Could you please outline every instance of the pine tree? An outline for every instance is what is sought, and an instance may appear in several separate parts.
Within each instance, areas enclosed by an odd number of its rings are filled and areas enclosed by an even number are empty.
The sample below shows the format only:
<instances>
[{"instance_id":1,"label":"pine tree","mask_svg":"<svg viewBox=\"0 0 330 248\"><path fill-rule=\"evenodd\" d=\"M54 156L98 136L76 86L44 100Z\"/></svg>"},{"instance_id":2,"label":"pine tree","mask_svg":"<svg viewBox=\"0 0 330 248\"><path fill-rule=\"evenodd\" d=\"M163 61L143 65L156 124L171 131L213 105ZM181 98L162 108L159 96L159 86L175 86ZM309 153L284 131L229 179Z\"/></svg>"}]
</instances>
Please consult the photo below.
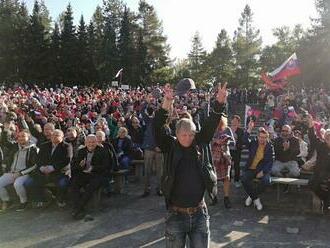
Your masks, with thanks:
<instances>
[{"instance_id":1,"label":"pine tree","mask_svg":"<svg viewBox=\"0 0 330 248\"><path fill-rule=\"evenodd\" d=\"M215 47L208 58L208 64L210 68L210 77L216 82L232 81L234 69L233 64L233 54L231 46L231 42L226 31L227 30L222 29L218 35Z\"/></svg>"},{"instance_id":2,"label":"pine tree","mask_svg":"<svg viewBox=\"0 0 330 248\"><path fill-rule=\"evenodd\" d=\"M116 35L118 35L120 30L121 24L122 19L125 7L123 1L119 0L103 0L103 13L104 17L108 20L111 20L111 25L113 30L115 31Z\"/></svg>"},{"instance_id":3,"label":"pine tree","mask_svg":"<svg viewBox=\"0 0 330 248\"><path fill-rule=\"evenodd\" d=\"M102 73L103 71L103 77L102 75L103 80L107 82L111 82L114 78L115 74L119 68L119 57L118 50L116 42L116 35L114 26L113 21L111 17L107 17L106 20L104 34L104 38L103 42L104 52L104 63Z\"/></svg>"},{"instance_id":4,"label":"pine tree","mask_svg":"<svg viewBox=\"0 0 330 248\"><path fill-rule=\"evenodd\" d=\"M78 82L86 84L92 80L91 75L92 64L91 61L91 55L89 54L88 47L88 39L87 28L82 14L81 17L78 28L77 37L78 41L77 42L77 48L79 52L78 57L78 59L80 64L79 69L79 74Z\"/></svg>"},{"instance_id":5,"label":"pine tree","mask_svg":"<svg viewBox=\"0 0 330 248\"><path fill-rule=\"evenodd\" d=\"M327 86L330 76L330 59L329 61L330 45L329 41L330 39L330 0L316 0L315 3L316 9L318 13L318 18L313 19L313 25L311 30L309 30L307 37L300 42L300 47L297 53L297 55L300 60L300 64L302 72L301 79L306 85L320 85Z\"/></svg>"},{"instance_id":6,"label":"pine tree","mask_svg":"<svg viewBox=\"0 0 330 248\"><path fill-rule=\"evenodd\" d=\"M129 10L126 6L125 8L121 25L119 38L118 45L119 51L120 65L123 69L123 72L122 83L129 84L133 86L136 85L136 79L134 75L134 67L133 69L134 63L134 47L132 34L130 29Z\"/></svg>"},{"instance_id":7,"label":"pine tree","mask_svg":"<svg viewBox=\"0 0 330 248\"><path fill-rule=\"evenodd\" d=\"M61 54L60 33L59 26L57 22L55 22L53 31L51 35L51 40L50 51L48 60L50 64L49 73L49 81L52 83L56 83L64 80L61 73Z\"/></svg>"},{"instance_id":8,"label":"pine tree","mask_svg":"<svg viewBox=\"0 0 330 248\"><path fill-rule=\"evenodd\" d=\"M30 19L29 34L28 39L28 43L29 55L28 53L29 61L27 65L29 69L28 77L27 77L29 81L36 82L45 82L48 77L47 73L49 64L47 60L48 56L49 48L49 36L48 32L45 27L43 21L46 18L45 13L41 12L39 3L36 0L34 6Z\"/></svg>"},{"instance_id":9,"label":"pine tree","mask_svg":"<svg viewBox=\"0 0 330 248\"><path fill-rule=\"evenodd\" d=\"M18 13L17 18L17 23L14 30L15 38L14 37L15 51L15 63L17 67L17 74L15 78L20 81L26 82L29 73L29 69L27 66L29 59L28 55L29 55L28 39L29 33L29 16L27 8L24 2L20 4Z\"/></svg>"},{"instance_id":10,"label":"pine tree","mask_svg":"<svg viewBox=\"0 0 330 248\"><path fill-rule=\"evenodd\" d=\"M3 83L5 81L9 82L18 81L19 79L19 75L23 70L22 65L25 62L20 61L21 50L16 50L19 42L20 33L18 33L18 28L24 30L29 21L26 10L22 9L20 4L18 0L0 0L0 79ZM26 14L25 19L20 19L20 13L24 14L22 13Z\"/></svg>"},{"instance_id":11,"label":"pine tree","mask_svg":"<svg viewBox=\"0 0 330 248\"><path fill-rule=\"evenodd\" d=\"M139 5L139 15L140 25L142 29L142 40L138 40L140 48L148 50L145 58L141 57L143 51L139 53L140 57L138 58L143 60L139 62L144 64L145 68L146 76L150 75L153 70L159 69L163 67L168 66L169 62L169 56L168 58L169 51L169 47L167 44L167 39L163 32L162 24L159 20L153 6L148 4L145 0L140 0Z\"/></svg>"},{"instance_id":12,"label":"pine tree","mask_svg":"<svg viewBox=\"0 0 330 248\"><path fill-rule=\"evenodd\" d=\"M63 17L63 24L62 22L63 29L61 33L61 63L62 67L61 72L63 76L65 82L72 83L76 82L79 77L78 69L79 65L79 61L77 57L78 52L77 47L77 40L75 32L75 27L73 23L73 13L71 5L69 3Z\"/></svg>"},{"instance_id":13,"label":"pine tree","mask_svg":"<svg viewBox=\"0 0 330 248\"><path fill-rule=\"evenodd\" d=\"M189 67L190 72L192 79L198 84L202 84L205 79L205 75L204 66L206 61L207 55L205 50L203 47L201 38L199 33L197 32L193 35L192 42L192 47L188 55Z\"/></svg>"},{"instance_id":14,"label":"pine tree","mask_svg":"<svg viewBox=\"0 0 330 248\"><path fill-rule=\"evenodd\" d=\"M249 5L246 5L243 11L239 20L239 26L235 34L233 44L234 55L236 71L235 72L235 81L238 85L242 86L246 86L255 87L257 82L259 81L260 74L260 70L258 62L258 57L260 56L261 48L262 41L260 37L260 31L253 27L253 14Z\"/></svg>"}]
</instances>

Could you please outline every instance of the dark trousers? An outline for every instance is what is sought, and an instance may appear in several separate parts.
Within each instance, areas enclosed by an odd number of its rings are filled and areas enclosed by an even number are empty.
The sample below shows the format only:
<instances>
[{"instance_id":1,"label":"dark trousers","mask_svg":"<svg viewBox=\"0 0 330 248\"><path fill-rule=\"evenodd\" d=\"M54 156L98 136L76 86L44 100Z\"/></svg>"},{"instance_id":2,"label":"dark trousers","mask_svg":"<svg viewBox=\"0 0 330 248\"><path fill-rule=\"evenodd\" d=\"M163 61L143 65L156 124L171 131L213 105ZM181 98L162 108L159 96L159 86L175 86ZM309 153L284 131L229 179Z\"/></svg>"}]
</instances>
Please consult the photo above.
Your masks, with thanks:
<instances>
[{"instance_id":1,"label":"dark trousers","mask_svg":"<svg viewBox=\"0 0 330 248\"><path fill-rule=\"evenodd\" d=\"M234 171L234 181L236 181L236 182L240 180L240 168L241 154L241 150L231 150L230 153L232 158Z\"/></svg>"},{"instance_id":2,"label":"dark trousers","mask_svg":"<svg viewBox=\"0 0 330 248\"><path fill-rule=\"evenodd\" d=\"M252 199L253 200L257 199L259 196L265 189L267 185L270 185L270 178L269 174L264 175L263 177L256 181L255 181L257 173L256 170L252 170L248 169L249 170L245 170L242 177L242 184L246 192Z\"/></svg>"},{"instance_id":3,"label":"dark trousers","mask_svg":"<svg viewBox=\"0 0 330 248\"><path fill-rule=\"evenodd\" d=\"M52 173L48 175L42 174L43 173L39 173L34 175L24 184L26 186L28 191L31 195L31 199L36 202L46 202L45 185L50 183L54 183L56 187L56 192L55 192L57 200L62 202L65 198L69 184L69 177L63 174L56 174Z\"/></svg>"},{"instance_id":4,"label":"dark trousers","mask_svg":"<svg viewBox=\"0 0 330 248\"><path fill-rule=\"evenodd\" d=\"M98 190L101 186L105 184L106 180L106 177L102 175L81 172L77 174L76 174L74 178L72 180L72 195L73 205L74 209L81 210L83 210L86 205L93 195L94 192ZM81 187L85 190L81 193Z\"/></svg>"},{"instance_id":5,"label":"dark trousers","mask_svg":"<svg viewBox=\"0 0 330 248\"><path fill-rule=\"evenodd\" d=\"M326 207L327 208L330 204L329 200L330 198L329 196L330 192L325 190L325 188L328 188L329 191L330 189L329 181L328 183L327 180L322 180L321 178L314 176L310 181L310 186L312 191L319 197L322 202L323 200L324 207ZM323 184L323 188L322 186Z\"/></svg>"}]
</instances>

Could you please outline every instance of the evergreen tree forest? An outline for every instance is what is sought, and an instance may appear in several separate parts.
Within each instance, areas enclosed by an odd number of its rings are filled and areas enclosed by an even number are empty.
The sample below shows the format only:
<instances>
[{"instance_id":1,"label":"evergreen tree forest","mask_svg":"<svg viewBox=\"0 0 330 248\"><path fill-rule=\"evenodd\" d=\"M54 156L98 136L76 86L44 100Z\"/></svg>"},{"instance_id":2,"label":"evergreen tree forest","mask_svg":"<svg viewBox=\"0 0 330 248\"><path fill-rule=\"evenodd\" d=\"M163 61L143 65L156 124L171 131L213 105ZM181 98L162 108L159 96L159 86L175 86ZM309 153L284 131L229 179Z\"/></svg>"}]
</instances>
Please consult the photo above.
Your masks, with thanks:
<instances>
[{"instance_id":1,"label":"evergreen tree forest","mask_svg":"<svg viewBox=\"0 0 330 248\"><path fill-rule=\"evenodd\" d=\"M273 30L273 34L276 39L275 44L264 46L261 35L253 18L253 11L249 5L245 6L237 23L237 28L233 34L228 33L225 27L220 27L212 50L208 52L203 46L203 39L197 30L191 39L191 48L185 59L174 61L169 58L170 48L160 20L154 7L145 0L140 0L137 12L133 11L121 0L103 0L102 6L97 6L91 19L86 21L82 15L78 21L73 19L74 9L69 4L59 17L52 19L43 0L35 1L33 9L29 12L24 2L19 0L0 0L0 82L7 83L22 82L73 85L89 85L97 83L108 83L114 80L118 80L133 87L152 85L156 83L175 82L184 77L192 77L200 87L220 81L227 81L238 87L259 87L263 84L260 79L261 72L269 72L273 70L289 57L292 53L296 52L301 66L302 74L291 79L293 84L324 86L329 85L330 73L330 0L315 0L315 7L319 15L311 20L311 27L307 29L298 24L294 27L283 26ZM123 72L120 79L115 79L115 75L123 67Z\"/></svg>"}]
</instances>

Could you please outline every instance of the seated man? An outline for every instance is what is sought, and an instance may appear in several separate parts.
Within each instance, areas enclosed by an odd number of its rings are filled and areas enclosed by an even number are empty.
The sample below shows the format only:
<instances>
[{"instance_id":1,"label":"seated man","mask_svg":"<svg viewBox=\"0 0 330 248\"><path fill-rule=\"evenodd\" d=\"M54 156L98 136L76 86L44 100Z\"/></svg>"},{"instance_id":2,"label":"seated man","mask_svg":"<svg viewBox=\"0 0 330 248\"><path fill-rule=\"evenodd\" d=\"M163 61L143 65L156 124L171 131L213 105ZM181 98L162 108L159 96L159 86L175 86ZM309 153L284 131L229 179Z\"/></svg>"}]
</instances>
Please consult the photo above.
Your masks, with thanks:
<instances>
[{"instance_id":1,"label":"seated man","mask_svg":"<svg viewBox=\"0 0 330 248\"><path fill-rule=\"evenodd\" d=\"M244 173L242 179L242 184L248 196L245 202L245 206L250 206L253 202L256 208L260 211L263 207L260 200L259 195L262 193L266 186L270 184L270 173L273 163L274 148L269 140L269 134L264 128L260 128L258 134L257 139L250 139L249 137L252 130L254 126L254 122L250 121L246 132L244 136L244 141L248 148L249 152L249 156L246 164ZM258 179L258 184L255 188L254 181L255 179Z\"/></svg>"},{"instance_id":2,"label":"seated man","mask_svg":"<svg viewBox=\"0 0 330 248\"><path fill-rule=\"evenodd\" d=\"M284 125L281 130L281 133L280 137L276 138L274 142L275 157L275 161L272 168L272 175L279 177L284 177L283 172L287 169L286 177L299 177L300 173L299 166L297 162L297 157L300 152L300 147L298 139L293 136L291 127L288 125Z\"/></svg>"},{"instance_id":3,"label":"seated man","mask_svg":"<svg viewBox=\"0 0 330 248\"><path fill-rule=\"evenodd\" d=\"M5 124L5 128L2 134L1 139L1 145L7 148L8 152L6 155L6 165L5 172L0 178L0 195L2 202L2 210L6 210L10 199L7 190L4 188L8 185L13 184L16 192L20 199L20 205L17 209L17 211L22 211L26 208L27 204L27 194L25 189L24 184L29 178L29 173L33 171L36 167L37 153L37 147L29 143L31 137L30 132L26 129L21 130L17 135L17 142L9 140L10 133Z\"/></svg>"},{"instance_id":4,"label":"seated man","mask_svg":"<svg viewBox=\"0 0 330 248\"><path fill-rule=\"evenodd\" d=\"M109 168L110 160L109 152L107 152L105 148L97 145L97 139L95 135L90 134L86 138L85 143L85 147L81 148L78 152L77 158L73 160L72 168L74 172L72 182L72 190L73 196L72 196L74 205L72 215L74 219L80 219L85 216L84 209L87 203L92 196L94 192L100 188L105 182L107 176L107 172ZM80 192L80 188L84 188L84 192L82 195Z\"/></svg>"},{"instance_id":5,"label":"seated man","mask_svg":"<svg viewBox=\"0 0 330 248\"><path fill-rule=\"evenodd\" d=\"M57 202L59 207L65 207L65 196L67 189L69 181L69 177L65 173L64 169L67 168L70 163L72 156L72 146L69 144L63 141L64 137L64 133L60 129L55 129L51 136L51 142L47 142L41 145L39 153L37 159L37 169L32 178L32 183L29 183L34 200L37 202L37 207L42 207L46 201L45 192L45 185L48 183L53 183L57 186L57 190L56 194Z\"/></svg>"}]
</instances>

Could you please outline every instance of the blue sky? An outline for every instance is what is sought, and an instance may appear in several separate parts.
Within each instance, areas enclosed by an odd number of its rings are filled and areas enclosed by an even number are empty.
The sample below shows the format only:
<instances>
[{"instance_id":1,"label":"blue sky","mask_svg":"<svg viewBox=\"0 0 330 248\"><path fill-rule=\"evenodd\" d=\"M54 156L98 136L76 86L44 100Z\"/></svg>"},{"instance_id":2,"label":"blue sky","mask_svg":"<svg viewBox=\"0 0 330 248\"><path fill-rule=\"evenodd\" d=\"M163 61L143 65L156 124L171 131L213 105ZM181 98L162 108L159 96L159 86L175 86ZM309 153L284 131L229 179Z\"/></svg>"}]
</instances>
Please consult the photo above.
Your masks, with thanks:
<instances>
[{"instance_id":1,"label":"blue sky","mask_svg":"<svg viewBox=\"0 0 330 248\"><path fill-rule=\"evenodd\" d=\"M238 20L245 5L249 4L254 14L254 23L256 27L260 29L264 44L270 44L274 42L274 38L272 35L273 28L285 25L292 27L296 24L301 24L305 27L310 26L310 17L316 17L316 12L314 4L314 0L215 0L147 0L148 3L152 4L155 8L159 17L163 22L164 32L171 47L171 58L185 58L190 49L192 36L197 30L201 34L204 47L209 51L214 47L217 35L223 27L226 29L231 37L238 25ZM60 13L65 10L66 6L70 1L73 8L76 24L79 20L82 13L86 22L90 19L97 5L102 5L102 0L44 0L50 12L52 19L56 20ZM125 3L133 10L137 10L139 0L126 0ZM34 0L25 0L30 11L33 6Z\"/></svg>"}]
</instances>

